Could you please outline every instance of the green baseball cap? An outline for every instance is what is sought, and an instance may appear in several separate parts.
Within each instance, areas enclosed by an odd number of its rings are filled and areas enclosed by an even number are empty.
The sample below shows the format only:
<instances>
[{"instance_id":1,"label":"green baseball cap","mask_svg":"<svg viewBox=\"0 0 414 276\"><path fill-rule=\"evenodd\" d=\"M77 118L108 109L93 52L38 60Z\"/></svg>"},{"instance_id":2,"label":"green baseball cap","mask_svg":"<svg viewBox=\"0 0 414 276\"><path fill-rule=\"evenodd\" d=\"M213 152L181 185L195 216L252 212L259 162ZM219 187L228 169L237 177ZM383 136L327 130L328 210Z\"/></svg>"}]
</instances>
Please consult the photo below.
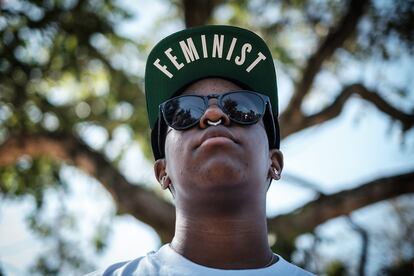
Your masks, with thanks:
<instances>
[{"instance_id":1,"label":"green baseball cap","mask_svg":"<svg viewBox=\"0 0 414 276\"><path fill-rule=\"evenodd\" d=\"M269 144L270 148L279 148L279 129L277 121L278 111L278 102L276 72L270 51L263 39L253 32L239 27L219 25L210 25L187 29L174 33L160 41L151 51L147 60L145 75L145 89L149 122L152 132L152 146L155 159L163 158L163 144L160 144L161 127L159 105L174 96L186 86L198 80L209 77L218 77L230 80L249 88L251 90L266 95L270 98L273 116L272 120L276 130Z\"/></svg>"}]
</instances>

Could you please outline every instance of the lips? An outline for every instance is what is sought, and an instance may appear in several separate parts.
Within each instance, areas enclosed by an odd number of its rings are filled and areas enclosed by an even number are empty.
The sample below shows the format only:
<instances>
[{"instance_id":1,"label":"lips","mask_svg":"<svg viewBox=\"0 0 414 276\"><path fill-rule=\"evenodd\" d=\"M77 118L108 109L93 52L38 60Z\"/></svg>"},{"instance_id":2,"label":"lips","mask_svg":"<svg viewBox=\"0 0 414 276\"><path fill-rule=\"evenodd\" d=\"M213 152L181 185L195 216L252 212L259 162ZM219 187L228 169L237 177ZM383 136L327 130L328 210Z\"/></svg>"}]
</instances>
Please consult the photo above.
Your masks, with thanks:
<instances>
[{"instance_id":1,"label":"lips","mask_svg":"<svg viewBox=\"0 0 414 276\"><path fill-rule=\"evenodd\" d=\"M238 142L232 133L226 127L222 126L217 126L215 127L210 127L205 130L200 138L199 142L197 143L197 147L201 146L203 143L212 138L215 138L220 137L229 139L235 143L237 144Z\"/></svg>"}]
</instances>

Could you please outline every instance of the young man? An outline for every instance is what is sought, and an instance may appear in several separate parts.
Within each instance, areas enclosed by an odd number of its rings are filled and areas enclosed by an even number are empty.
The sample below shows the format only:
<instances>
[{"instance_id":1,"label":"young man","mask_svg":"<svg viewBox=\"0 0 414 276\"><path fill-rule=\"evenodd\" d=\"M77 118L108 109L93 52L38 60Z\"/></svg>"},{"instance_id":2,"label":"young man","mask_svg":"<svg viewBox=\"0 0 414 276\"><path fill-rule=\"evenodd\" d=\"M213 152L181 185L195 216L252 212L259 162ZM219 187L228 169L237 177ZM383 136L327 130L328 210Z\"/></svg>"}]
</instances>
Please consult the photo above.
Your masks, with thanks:
<instances>
[{"instance_id":1,"label":"young man","mask_svg":"<svg viewBox=\"0 0 414 276\"><path fill-rule=\"evenodd\" d=\"M164 39L155 46L147 61L145 83L148 113L152 134L151 140L155 161L155 174L162 187L171 191L176 208L176 231L172 241L155 252L131 261L112 265L104 271L103 275L312 275L291 264L272 252L268 245L266 217L266 193L271 181L279 179L283 166L283 156L279 149L278 104L275 68L269 49L261 38L248 30L229 26L204 26L178 32Z\"/></svg>"}]
</instances>

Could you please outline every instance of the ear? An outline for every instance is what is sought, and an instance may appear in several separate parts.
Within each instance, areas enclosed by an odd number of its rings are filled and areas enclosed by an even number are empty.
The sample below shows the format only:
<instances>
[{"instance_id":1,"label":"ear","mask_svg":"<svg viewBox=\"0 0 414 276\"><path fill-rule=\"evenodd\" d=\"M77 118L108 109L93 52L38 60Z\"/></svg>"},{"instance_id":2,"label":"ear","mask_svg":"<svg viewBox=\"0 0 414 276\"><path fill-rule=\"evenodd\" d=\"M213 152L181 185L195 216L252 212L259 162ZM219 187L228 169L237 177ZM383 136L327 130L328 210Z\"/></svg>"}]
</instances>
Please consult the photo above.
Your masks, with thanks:
<instances>
[{"instance_id":1,"label":"ear","mask_svg":"<svg viewBox=\"0 0 414 276\"><path fill-rule=\"evenodd\" d=\"M167 173L166 168L166 163L165 159L159 159L155 161L154 166L154 172L157 180L160 184L163 190L167 189L171 185L171 181Z\"/></svg>"},{"instance_id":2,"label":"ear","mask_svg":"<svg viewBox=\"0 0 414 276\"><path fill-rule=\"evenodd\" d=\"M283 169L283 155L281 151L277 149L271 149L269 152L269 156L271 160L271 165L269 169L269 176L274 179L278 181L281 177L281 173Z\"/></svg>"}]
</instances>

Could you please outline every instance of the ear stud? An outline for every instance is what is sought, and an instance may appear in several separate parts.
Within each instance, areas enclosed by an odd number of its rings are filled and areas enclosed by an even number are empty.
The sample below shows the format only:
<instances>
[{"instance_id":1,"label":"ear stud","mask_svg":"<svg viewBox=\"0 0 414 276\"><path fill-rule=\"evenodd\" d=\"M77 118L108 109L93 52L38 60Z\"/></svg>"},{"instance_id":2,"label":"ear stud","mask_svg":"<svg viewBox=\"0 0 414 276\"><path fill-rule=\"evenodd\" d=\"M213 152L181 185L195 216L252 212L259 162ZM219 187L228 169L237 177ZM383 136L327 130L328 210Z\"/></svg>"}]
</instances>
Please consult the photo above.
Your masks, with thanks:
<instances>
[{"instance_id":1,"label":"ear stud","mask_svg":"<svg viewBox=\"0 0 414 276\"><path fill-rule=\"evenodd\" d=\"M272 170L274 174L274 178L275 180L279 180L281 176L280 173L276 168L272 168Z\"/></svg>"},{"instance_id":2,"label":"ear stud","mask_svg":"<svg viewBox=\"0 0 414 276\"><path fill-rule=\"evenodd\" d=\"M167 177L165 174L161 179L161 185L163 188L167 188L169 186L167 185L166 184Z\"/></svg>"}]
</instances>

